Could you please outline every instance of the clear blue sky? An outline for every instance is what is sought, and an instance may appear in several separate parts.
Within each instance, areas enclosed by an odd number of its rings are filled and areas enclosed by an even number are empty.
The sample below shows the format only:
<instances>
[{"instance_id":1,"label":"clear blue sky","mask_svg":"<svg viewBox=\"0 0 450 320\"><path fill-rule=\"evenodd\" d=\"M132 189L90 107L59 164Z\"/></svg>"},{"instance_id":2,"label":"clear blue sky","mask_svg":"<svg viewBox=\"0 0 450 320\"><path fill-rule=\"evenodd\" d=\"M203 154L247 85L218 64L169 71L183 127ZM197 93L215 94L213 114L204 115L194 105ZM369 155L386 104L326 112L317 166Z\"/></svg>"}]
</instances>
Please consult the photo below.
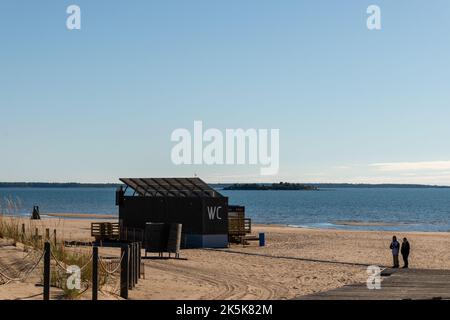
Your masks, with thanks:
<instances>
[{"instance_id":1,"label":"clear blue sky","mask_svg":"<svg viewBox=\"0 0 450 320\"><path fill-rule=\"evenodd\" d=\"M0 181L54 181L115 182L119 176L191 176L195 173L209 182L247 181L362 182L390 182L450 184L450 4L449 0L421 1L414 0L402 1L241 0L219 1L204 0L150 1L46 1L1 0L0 6ZM172 131L177 128L192 128L194 120L202 120L206 128L280 128L280 170L277 176L259 177L259 166L175 166L170 159ZM369 31L366 27L366 9L371 3L381 6L382 31ZM82 30L66 30L66 7L71 4L80 5L82 13Z\"/></svg>"}]
</instances>

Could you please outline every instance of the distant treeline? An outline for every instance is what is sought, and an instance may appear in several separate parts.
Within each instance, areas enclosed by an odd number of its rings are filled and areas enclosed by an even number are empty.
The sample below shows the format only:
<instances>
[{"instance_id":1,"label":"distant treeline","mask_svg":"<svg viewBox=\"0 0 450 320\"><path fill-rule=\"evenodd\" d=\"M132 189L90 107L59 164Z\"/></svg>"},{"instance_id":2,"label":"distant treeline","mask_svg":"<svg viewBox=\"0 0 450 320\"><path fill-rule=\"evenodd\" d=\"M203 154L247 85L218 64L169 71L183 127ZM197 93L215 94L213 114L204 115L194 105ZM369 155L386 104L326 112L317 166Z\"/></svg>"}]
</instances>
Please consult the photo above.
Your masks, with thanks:
<instances>
[{"instance_id":1,"label":"distant treeline","mask_svg":"<svg viewBox=\"0 0 450 320\"><path fill-rule=\"evenodd\" d=\"M0 188L117 188L123 184L93 183L56 183L26 182L0 182Z\"/></svg>"},{"instance_id":2,"label":"distant treeline","mask_svg":"<svg viewBox=\"0 0 450 320\"><path fill-rule=\"evenodd\" d=\"M450 188L450 186L424 185L418 184L362 184L340 183L314 183L308 184L279 182L281 183L260 183L210 184L213 187L218 188L222 188L226 190L314 190L321 189L344 188ZM55 183L33 182L0 182L0 188L116 188L124 184L104 183Z\"/></svg>"},{"instance_id":3,"label":"distant treeline","mask_svg":"<svg viewBox=\"0 0 450 320\"><path fill-rule=\"evenodd\" d=\"M341 183L313 183L309 184L289 183L282 183L276 184L262 183L260 184L213 184L212 187L222 188L225 190L280 190L274 188L282 188L282 190L305 190L303 189L288 189L292 186L304 186L312 189L313 190L323 189L344 188L450 188L450 186L425 185L417 184L363 184Z\"/></svg>"},{"instance_id":4,"label":"distant treeline","mask_svg":"<svg viewBox=\"0 0 450 320\"><path fill-rule=\"evenodd\" d=\"M322 188L450 188L450 186L425 185L417 184L362 184L340 183L320 183L318 184L311 184L312 186L316 186Z\"/></svg>"},{"instance_id":5,"label":"distant treeline","mask_svg":"<svg viewBox=\"0 0 450 320\"><path fill-rule=\"evenodd\" d=\"M281 183L265 184L233 184L223 188L226 190L318 190L318 188L314 186L307 185L295 183L289 183L279 182Z\"/></svg>"}]
</instances>

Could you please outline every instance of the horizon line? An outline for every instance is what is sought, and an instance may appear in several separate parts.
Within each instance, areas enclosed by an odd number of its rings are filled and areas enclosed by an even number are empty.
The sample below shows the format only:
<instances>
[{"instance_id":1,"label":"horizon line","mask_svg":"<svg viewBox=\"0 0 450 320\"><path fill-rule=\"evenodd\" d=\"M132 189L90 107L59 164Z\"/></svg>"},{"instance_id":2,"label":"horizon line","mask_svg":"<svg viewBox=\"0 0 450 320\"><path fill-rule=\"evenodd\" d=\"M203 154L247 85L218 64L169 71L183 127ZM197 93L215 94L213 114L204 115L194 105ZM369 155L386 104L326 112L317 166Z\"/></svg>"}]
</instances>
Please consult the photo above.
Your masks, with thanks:
<instances>
[{"instance_id":1,"label":"horizon line","mask_svg":"<svg viewBox=\"0 0 450 320\"><path fill-rule=\"evenodd\" d=\"M379 186L383 185L396 186L413 186L436 187L446 187L450 188L450 185L431 184L411 183L377 183L355 182L293 182L284 181L268 182L209 182L205 181L206 183L215 185L228 184L274 184L283 182L284 183L296 184L309 185L356 185ZM26 181L0 181L0 185L15 184L30 184L65 185L75 184L80 185L122 185L121 181L115 182L77 182L73 181L65 182L61 182L53 181L55 182L33 181L28 182Z\"/></svg>"}]
</instances>

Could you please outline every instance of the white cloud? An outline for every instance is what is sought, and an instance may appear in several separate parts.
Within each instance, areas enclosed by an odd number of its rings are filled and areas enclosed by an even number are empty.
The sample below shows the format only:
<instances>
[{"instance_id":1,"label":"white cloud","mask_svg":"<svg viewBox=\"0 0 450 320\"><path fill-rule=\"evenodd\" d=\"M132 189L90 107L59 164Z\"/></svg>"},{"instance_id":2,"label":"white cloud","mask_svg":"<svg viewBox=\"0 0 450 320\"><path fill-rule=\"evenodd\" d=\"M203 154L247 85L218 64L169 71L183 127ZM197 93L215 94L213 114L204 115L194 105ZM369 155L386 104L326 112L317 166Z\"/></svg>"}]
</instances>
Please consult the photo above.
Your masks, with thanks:
<instances>
[{"instance_id":1,"label":"white cloud","mask_svg":"<svg viewBox=\"0 0 450 320\"><path fill-rule=\"evenodd\" d=\"M435 171L450 170L450 161L429 161L427 162L403 162L381 163L376 163L368 165L374 167L381 171L389 172L404 171Z\"/></svg>"}]
</instances>

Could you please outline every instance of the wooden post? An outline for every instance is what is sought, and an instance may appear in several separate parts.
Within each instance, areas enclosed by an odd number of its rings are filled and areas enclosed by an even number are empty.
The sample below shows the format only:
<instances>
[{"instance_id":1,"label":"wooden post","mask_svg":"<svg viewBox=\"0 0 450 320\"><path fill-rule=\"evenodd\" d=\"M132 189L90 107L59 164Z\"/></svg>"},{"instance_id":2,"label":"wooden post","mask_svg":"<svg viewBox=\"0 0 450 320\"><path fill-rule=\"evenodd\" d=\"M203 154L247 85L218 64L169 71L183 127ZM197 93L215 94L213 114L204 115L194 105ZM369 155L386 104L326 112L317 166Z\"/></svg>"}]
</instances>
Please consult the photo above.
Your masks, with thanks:
<instances>
[{"instance_id":1,"label":"wooden post","mask_svg":"<svg viewBox=\"0 0 450 320\"><path fill-rule=\"evenodd\" d=\"M135 284L139 283L138 282L139 275L138 270L139 266L138 268L138 242L135 242Z\"/></svg>"},{"instance_id":2,"label":"wooden post","mask_svg":"<svg viewBox=\"0 0 450 320\"><path fill-rule=\"evenodd\" d=\"M142 278L141 277L141 242L138 242L138 279Z\"/></svg>"},{"instance_id":3,"label":"wooden post","mask_svg":"<svg viewBox=\"0 0 450 320\"><path fill-rule=\"evenodd\" d=\"M137 270L138 274L138 279L140 279L141 260L141 244L139 241L137 244L138 248L137 249L137 260L138 266Z\"/></svg>"},{"instance_id":4,"label":"wooden post","mask_svg":"<svg viewBox=\"0 0 450 320\"><path fill-rule=\"evenodd\" d=\"M39 244L39 235L38 228L35 228L35 232L34 241L35 244Z\"/></svg>"},{"instance_id":5,"label":"wooden post","mask_svg":"<svg viewBox=\"0 0 450 320\"><path fill-rule=\"evenodd\" d=\"M139 266L138 259L138 243L136 242L134 242L135 261L135 266L134 275L135 284L139 283L138 282L138 264Z\"/></svg>"},{"instance_id":6,"label":"wooden post","mask_svg":"<svg viewBox=\"0 0 450 320\"><path fill-rule=\"evenodd\" d=\"M54 240L53 238L54 242L55 246L56 246L57 240L57 233L55 228L53 231L53 236Z\"/></svg>"},{"instance_id":7,"label":"wooden post","mask_svg":"<svg viewBox=\"0 0 450 320\"><path fill-rule=\"evenodd\" d=\"M121 248L121 255L123 255L121 266L120 287L120 296L125 299L128 299L128 291L129 285L128 287L129 277L129 247L130 246L126 245Z\"/></svg>"},{"instance_id":8,"label":"wooden post","mask_svg":"<svg viewBox=\"0 0 450 320\"><path fill-rule=\"evenodd\" d=\"M129 289L132 290L134 286L134 274L133 276L134 270L134 246L132 242L129 247L130 247L130 257L129 276Z\"/></svg>"},{"instance_id":9,"label":"wooden post","mask_svg":"<svg viewBox=\"0 0 450 320\"><path fill-rule=\"evenodd\" d=\"M44 289L43 296L44 300L50 300L50 252L51 248L49 242L45 242L44 249Z\"/></svg>"},{"instance_id":10,"label":"wooden post","mask_svg":"<svg viewBox=\"0 0 450 320\"><path fill-rule=\"evenodd\" d=\"M50 233L49 228L46 228L45 231L45 239L46 241L50 240Z\"/></svg>"},{"instance_id":11,"label":"wooden post","mask_svg":"<svg viewBox=\"0 0 450 320\"><path fill-rule=\"evenodd\" d=\"M134 242L132 243L133 249L133 287L135 287L136 283L136 243Z\"/></svg>"},{"instance_id":12,"label":"wooden post","mask_svg":"<svg viewBox=\"0 0 450 320\"><path fill-rule=\"evenodd\" d=\"M135 275L136 259L135 244L133 241L132 245L133 255L133 289L135 286Z\"/></svg>"},{"instance_id":13,"label":"wooden post","mask_svg":"<svg viewBox=\"0 0 450 320\"><path fill-rule=\"evenodd\" d=\"M92 283L92 300L98 300L98 258L99 260L98 251L98 247L93 247L93 258Z\"/></svg>"},{"instance_id":14,"label":"wooden post","mask_svg":"<svg viewBox=\"0 0 450 320\"><path fill-rule=\"evenodd\" d=\"M132 286L134 289L135 283L135 251L135 243L133 242L131 243L132 257Z\"/></svg>"}]
</instances>

